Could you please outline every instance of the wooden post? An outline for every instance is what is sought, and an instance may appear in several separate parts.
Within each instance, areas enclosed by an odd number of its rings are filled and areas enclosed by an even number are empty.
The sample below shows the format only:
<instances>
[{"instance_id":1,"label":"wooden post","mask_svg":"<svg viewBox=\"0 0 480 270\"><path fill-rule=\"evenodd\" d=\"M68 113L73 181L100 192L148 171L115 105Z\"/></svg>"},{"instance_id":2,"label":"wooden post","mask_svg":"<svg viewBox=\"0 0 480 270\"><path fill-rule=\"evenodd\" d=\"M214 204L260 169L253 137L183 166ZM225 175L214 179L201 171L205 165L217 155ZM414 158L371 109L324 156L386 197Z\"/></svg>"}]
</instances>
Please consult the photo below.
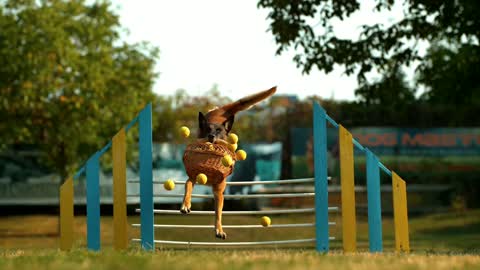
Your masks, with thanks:
<instances>
[{"instance_id":1,"label":"wooden post","mask_svg":"<svg viewBox=\"0 0 480 270\"><path fill-rule=\"evenodd\" d=\"M342 214L343 245L344 252L356 252L356 219L355 202L354 179L354 153L352 135L343 126L339 125L340 162L341 188Z\"/></svg>"},{"instance_id":2,"label":"wooden post","mask_svg":"<svg viewBox=\"0 0 480 270\"><path fill-rule=\"evenodd\" d=\"M408 216L406 185L405 181L400 178L396 173L392 171L392 178L393 198L394 214L395 234L396 252L410 252L409 241Z\"/></svg>"},{"instance_id":3,"label":"wooden post","mask_svg":"<svg viewBox=\"0 0 480 270\"><path fill-rule=\"evenodd\" d=\"M139 138L140 172L140 196L141 218L141 244L144 250L154 250L155 247L154 242L154 234L153 187L152 142L152 113L151 104L149 104L139 113Z\"/></svg>"},{"instance_id":4,"label":"wooden post","mask_svg":"<svg viewBox=\"0 0 480 270\"><path fill-rule=\"evenodd\" d=\"M100 152L97 152L87 161L86 168L87 186L86 184L87 193L86 191L87 199L87 245L88 249L96 251L100 251L100 197L99 176L99 172L100 168L99 163Z\"/></svg>"},{"instance_id":5,"label":"wooden post","mask_svg":"<svg viewBox=\"0 0 480 270\"><path fill-rule=\"evenodd\" d=\"M370 252L383 252L382 229L381 204L380 177L379 163L377 158L370 150L366 149L367 163L367 188L368 210L369 241Z\"/></svg>"},{"instance_id":6,"label":"wooden post","mask_svg":"<svg viewBox=\"0 0 480 270\"><path fill-rule=\"evenodd\" d=\"M127 248L128 244L127 204L126 199L126 136L125 129L121 129L113 138L112 143L113 165L113 207L114 229L114 247L119 250Z\"/></svg>"},{"instance_id":7,"label":"wooden post","mask_svg":"<svg viewBox=\"0 0 480 270\"><path fill-rule=\"evenodd\" d=\"M74 197L73 180L74 179L70 178L61 185L60 190L60 249L65 251L71 249L73 244L73 232L74 210Z\"/></svg>"},{"instance_id":8,"label":"wooden post","mask_svg":"<svg viewBox=\"0 0 480 270\"><path fill-rule=\"evenodd\" d=\"M314 104L314 121L313 125L314 129L314 164L315 186L315 205L316 235L316 249L320 252L328 252L329 248L329 236L328 213L328 184L327 161L327 147L326 112L316 101Z\"/></svg>"}]
</instances>

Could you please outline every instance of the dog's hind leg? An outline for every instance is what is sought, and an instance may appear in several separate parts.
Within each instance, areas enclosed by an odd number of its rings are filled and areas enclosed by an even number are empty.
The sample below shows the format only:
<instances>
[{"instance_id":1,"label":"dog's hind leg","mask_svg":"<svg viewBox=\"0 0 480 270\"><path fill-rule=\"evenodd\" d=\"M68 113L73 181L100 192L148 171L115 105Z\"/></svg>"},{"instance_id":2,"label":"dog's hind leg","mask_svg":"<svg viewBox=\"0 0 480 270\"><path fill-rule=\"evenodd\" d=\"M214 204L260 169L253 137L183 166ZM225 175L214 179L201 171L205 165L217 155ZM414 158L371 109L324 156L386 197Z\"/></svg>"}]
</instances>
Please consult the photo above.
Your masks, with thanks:
<instances>
[{"instance_id":1,"label":"dog's hind leg","mask_svg":"<svg viewBox=\"0 0 480 270\"><path fill-rule=\"evenodd\" d=\"M191 197L193 188L195 183L193 179L190 178L186 181L185 186L184 197L183 202L181 207L180 212L184 214L187 214L191 212Z\"/></svg>"},{"instance_id":2,"label":"dog's hind leg","mask_svg":"<svg viewBox=\"0 0 480 270\"><path fill-rule=\"evenodd\" d=\"M222 227L222 213L224 201L224 195L223 195L226 185L226 179L225 179L220 183L212 185L212 190L214 195L215 203L215 235L217 238L226 239L227 235L223 230Z\"/></svg>"}]
</instances>

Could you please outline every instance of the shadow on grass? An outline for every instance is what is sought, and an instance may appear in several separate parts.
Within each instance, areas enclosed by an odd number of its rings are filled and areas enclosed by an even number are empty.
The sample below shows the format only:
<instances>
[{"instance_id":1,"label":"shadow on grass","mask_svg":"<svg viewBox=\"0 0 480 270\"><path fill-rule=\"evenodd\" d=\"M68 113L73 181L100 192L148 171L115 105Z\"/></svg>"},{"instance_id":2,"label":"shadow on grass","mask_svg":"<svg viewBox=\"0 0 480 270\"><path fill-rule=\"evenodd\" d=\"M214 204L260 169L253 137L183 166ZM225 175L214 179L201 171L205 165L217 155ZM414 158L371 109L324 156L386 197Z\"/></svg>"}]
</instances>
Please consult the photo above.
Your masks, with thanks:
<instances>
[{"instance_id":1,"label":"shadow on grass","mask_svg":"<svg viewBox=\"0 0 480 270\"><path fill-rule=\"evenodd\" d=\"M457 251L468 253L478 253L479 249L478 243L480 242L480 222L474 222L472 223L456 225L451 225L439 228L424 229L415 232L414 239L412 239L420 245L425 245L426 250L428 250L427 244L433 247L438 247L445 246L443 247L453 248Z\"/></svg>"},{"instance_id":2,"label":"shadow on grass","mask_svg":"<svg viewBox=\"0 0 480 270\"><path fill-rule=\"evenodd\" d=\"M430 229L426 229L418 231L418 233L425 234L430 234L442 236L454 235L457 236L461 234L467 235L469 234L473 234L478 235L480 231L480 222L473 222L475 223L471 223L462 225L448 226L440 228Z\"/></svg>"},{"instance_id":3,"label":"shadow on grass","mask_svg":"<svg viewBox=\"0 0 480 270\"><path fill-rule=\"evenodd\" d=\"M54 237L59 237L59 233L55 232L42 233L22 232L8 230L0 229L0 238L35 238Z\"/></svg>"}]
</instances>

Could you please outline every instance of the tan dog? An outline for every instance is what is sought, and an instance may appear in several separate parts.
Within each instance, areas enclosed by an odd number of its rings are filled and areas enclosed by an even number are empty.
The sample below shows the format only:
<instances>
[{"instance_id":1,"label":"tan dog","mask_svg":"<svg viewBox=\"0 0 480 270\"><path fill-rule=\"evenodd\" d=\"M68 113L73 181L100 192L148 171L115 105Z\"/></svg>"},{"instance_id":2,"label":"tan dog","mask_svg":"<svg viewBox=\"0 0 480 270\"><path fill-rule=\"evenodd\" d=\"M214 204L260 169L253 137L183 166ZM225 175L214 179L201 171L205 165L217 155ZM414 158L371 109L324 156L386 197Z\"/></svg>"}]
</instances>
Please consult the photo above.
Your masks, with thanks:
<instances>
[{"instance_id":1,"label":"tan dog","mask_svg":"<svg viewBox=\"0 0 480 270\"><path fill-rule=\"evenodd\" d=\"M255 104L267 98L276 92L276 87L243 98L237 101L209 111L205 115L199 112L199 118L198 116L199 126L198 138L213 143L222 140L226 140L229 133L233 126L235 114L240 111L249 109L251 107ZM207 184L211 185L215 201L215 235L217 238L226 239L226 234L222 228L222 214L224 199L223 195L226 185L226 179L220 179L212 182L209 180ZM185 214L188 214L191 210L191 194L195 183L195 179L190 178L186 181L185 188L184 199L180 211Z\"/></svg>"}]
</instances>

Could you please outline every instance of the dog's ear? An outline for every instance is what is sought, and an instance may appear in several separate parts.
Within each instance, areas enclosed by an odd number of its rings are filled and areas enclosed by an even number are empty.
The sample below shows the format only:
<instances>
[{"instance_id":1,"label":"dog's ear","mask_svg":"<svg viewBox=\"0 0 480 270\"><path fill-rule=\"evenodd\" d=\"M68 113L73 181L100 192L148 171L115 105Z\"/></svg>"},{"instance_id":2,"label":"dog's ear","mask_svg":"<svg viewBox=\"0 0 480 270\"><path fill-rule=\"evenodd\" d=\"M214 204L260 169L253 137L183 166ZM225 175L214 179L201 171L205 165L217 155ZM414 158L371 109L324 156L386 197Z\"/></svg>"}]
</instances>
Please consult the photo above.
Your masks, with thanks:
<instances>
[{"instance_id":1,"label":"dog's ear","mask_svg":"<svg viewBox=\"0 0 480 270\"><path fill-rule=\"evenodd\" d=\"M224 123L223 121L223 126L224 126L227 133L228 134L231 130L233 126L234 120L234 115L231 115Z\"/></svg>"},{"instance_id":2,"label":"dog's ear","mask_svg":"<svg viewBox=\"0 0 480 270\"><path fill-rule=\"evenodd\" d=\"M203 131L207 125L207 121L206 117L201 113L203 112L199 112L198 116L198 120L199 128L202 132Z\"/></svg>"}]
</instances>

